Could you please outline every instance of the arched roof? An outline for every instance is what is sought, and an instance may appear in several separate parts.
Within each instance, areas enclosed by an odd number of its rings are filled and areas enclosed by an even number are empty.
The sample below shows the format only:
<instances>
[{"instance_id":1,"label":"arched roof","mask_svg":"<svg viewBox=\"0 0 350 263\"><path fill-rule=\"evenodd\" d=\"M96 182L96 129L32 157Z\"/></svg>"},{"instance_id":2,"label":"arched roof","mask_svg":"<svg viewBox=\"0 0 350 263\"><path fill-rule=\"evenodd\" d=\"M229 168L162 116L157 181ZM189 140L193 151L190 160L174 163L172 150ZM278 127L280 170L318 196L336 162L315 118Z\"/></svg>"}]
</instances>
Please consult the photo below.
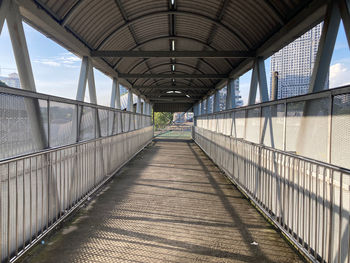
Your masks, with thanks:
<instances>
[{"instance_id":1,"label":"arched roof","mask_svg":"<svg viewBox=\"0 0 350 263\"><path fill-rule=\"evenodd\" d=\"M81 42L90 51L172 51L173 41L176 51L226 51L249 52L255 54L273 52L272 48L280 47L304 32L324 15L319 7L327 1L304 0L153 0L30 0L52 17L54 21ZM217 57L179 58L163 57L122 57L100 56L100 60L116 72L124 74L162 74L166 72L170 74L221 74L232 78L232 72L239 70L246 70L249 65L250 57L233 57L227 58ZM166 96L163 88L157 94L157 86L169 86L169 90L174 89L173 85L177 83L188 86L188 91L193 87L203 87L195 92L197 96L191 100L187 97L187 106L197 101L199 97L205 96L210 89L214 89L222 80L214 78L210 79L179 79L174 82L171 78L165 79L152 78L146 79L141 78L126 80L132 85L139 87L138 90L145 98L150 97L153 103L157 103L156 96ZM278 39L278 34L288 35L288 27L293 32L285 39ZM64 44L65 40L53 35L52 37ZM267 41L271 42L271 46L266 46ZM318 15L310 16L318 10ZM41 29L46 25L38 25Z\"/></svg>"}]
</instances>

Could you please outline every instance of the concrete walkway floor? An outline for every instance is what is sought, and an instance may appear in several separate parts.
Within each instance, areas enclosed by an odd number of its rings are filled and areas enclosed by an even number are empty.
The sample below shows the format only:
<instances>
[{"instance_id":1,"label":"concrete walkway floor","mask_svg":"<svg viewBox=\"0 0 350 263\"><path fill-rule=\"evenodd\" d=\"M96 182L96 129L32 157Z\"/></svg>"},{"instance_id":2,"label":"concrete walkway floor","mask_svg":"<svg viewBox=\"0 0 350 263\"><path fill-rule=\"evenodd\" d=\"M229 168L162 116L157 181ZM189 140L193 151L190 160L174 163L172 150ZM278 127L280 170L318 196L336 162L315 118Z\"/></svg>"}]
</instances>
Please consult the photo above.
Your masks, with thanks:
<instances>
[{"instance_id":1,"label":"concrete walkway floor","mask_svg":"<svg viewBox=\"0 0 350 263\"><path fill-rule=\"evenodd\" d=\"M125 167L121 170L111 183L67 224L59 231L46 240L44 245L37 246L23 261L28 262L178 262L298 262L303 261L279 234L223 175L201 150L190 140L172 140L163 139L154 142L138 155ZM253 241L259 244L254 246Z\"/></svg>"}]
</instances>

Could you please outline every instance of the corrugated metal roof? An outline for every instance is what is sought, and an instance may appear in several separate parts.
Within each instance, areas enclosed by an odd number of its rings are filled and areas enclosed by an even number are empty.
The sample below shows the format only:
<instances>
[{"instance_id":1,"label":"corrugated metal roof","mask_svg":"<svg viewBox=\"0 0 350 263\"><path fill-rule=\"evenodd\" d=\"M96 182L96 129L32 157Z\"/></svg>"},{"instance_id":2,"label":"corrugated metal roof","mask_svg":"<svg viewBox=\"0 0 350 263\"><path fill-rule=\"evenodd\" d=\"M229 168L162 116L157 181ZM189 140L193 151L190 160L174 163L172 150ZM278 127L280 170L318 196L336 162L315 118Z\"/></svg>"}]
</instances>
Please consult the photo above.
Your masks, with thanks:
<instances>
[{"instance_id":1,"label":"corrugated metal roof","mask_svg":"<svg viewBox=\"0 0 350 263\"><path fill-rule=\"evenodd\" d=\"M30 0L39 5L71 32L93 51L101 50L171 51L171 39L175 40L176 51L230 50L255 52L266 40L281 29L296 14L314 0L174 0L175 6L170 5L172 0ZM219 58L177 58L173 60L169 58L119 58L105 57L104 60L113 68L120 73L150 73L154 74L171 73L171 65L175 64L175 73L196 74L228 74L242 63L244 58L227 59ZM147 97L150 93L153 97L158 91L152 87L159 85L169 85L169 90L172 90L173 79L129 79L133 85L141 85L151 87L139 90ZM216 79L177 79L176 83L185 85L212 88L220 81ZM199 96L206 96L207 90L194 91ZM157 109L166 109L164 102ZM158 97L163 96L164 90L158 92ZM184 107L188 107L188 103L178 103ZM172 103L168 110L176 108ZM154 98L153 103L159 103Z\"/></svg>"}]
</instances>

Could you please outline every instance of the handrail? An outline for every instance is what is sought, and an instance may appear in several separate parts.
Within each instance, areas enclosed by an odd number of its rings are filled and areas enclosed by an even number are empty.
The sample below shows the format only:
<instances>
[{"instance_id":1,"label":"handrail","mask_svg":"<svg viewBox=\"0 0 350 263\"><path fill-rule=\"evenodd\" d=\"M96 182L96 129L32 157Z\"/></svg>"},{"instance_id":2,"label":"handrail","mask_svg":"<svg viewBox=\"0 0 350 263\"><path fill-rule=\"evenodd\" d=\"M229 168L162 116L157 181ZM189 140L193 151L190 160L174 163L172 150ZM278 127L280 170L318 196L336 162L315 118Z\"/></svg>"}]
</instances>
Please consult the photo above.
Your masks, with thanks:
<instances>
[{"instance_id":1,"label":"handrail","mask_svg":"<svg viewBox=\"0 0 350 263\"><path fill-rule=\"evenodd\" d=\"M263 144L260 144L248 141L242 138L236 138L232 136L221 133L216 132L200 127L196 127L215 134L219 134L222 136L230 138L238 141L265 149L269 150L291 157L299 159L305 161L312 162L318 165L332 169L340 172L349 173L350 175L350 169L349 169L339 166L318 160L314 159L304 156L296 154L292 152L285 151L271 147L267 146Z\"/></svg>"},{"instance_id":2,"label":"handrail","mask_svg":"<svg viewBox=\"0 0 350 263\"><path fill-rule=\"evenodd\" d=\"M153 127L151 126L145 126L147 127L142 127L130 131L122 132L115 134L105 136L88 140L86 140L70 144L59 146L47 148L31 153L23 154L0 160L0 165L2 165L13 161L20 160L24 158L28 158L35 157L42 154L53 152L58 150L62 150L70 148L74 146L78 146L104 140L105 139L111 138L117 135L121 135L130 133L132 132L141 130L148 127Z\"/></svg>"},{"instance_id":3,"label":"handrail","mask_svg":"<svg viewBox=\"0 0 350 263\"><path fill-rule=\"evenodd\" d=\"M64 103L73 104L81 106L85 106L92 107L97 109L110 110L117 112L121 112L126 113L143 116L150 116L152 115L148 115L129 111L126 111L114 108L96 104L65 98L46 94L30 91L16 88L0 86L0 93L3 93L9 95L20 96L37 99L46 100Z\"/></svg>"},{"instance_id":4,"label":"handrail","mask_svg":"<svg viewBox=\"0 0 350 263\"><path fill-rule=\"evenodd\" d=\"M263 145L251 142L199 127L193 127L193 139L206 154L224 171L227 176L255 205L277 227L282 231L300 252L312 262L344 262L350 255L349 247L347 242L350 235L349 225L350 221L349 217L350 209L348 197L350 193L350 170L337 166Z\"/></svg>"},{"instance_id":5,"label":"handrail","mask_svg":"<svg viewBox=\"0 0 350 263\"><path fill-rule=\"evenodd\" d=\"M311 100L315 99L324 98L331 96L341 95L343 94L350 93L350 85L346 85L344 86L339 87L332 89L330 89L313 93L307 94L286 98L276 100L272 101L258 103L253 105L249 105L221 111L210 113L196 115L195 117L201 117L214 115L239 111L246 110L263 107L294 102L299 102Z\"/></svg>"}]
</instances>

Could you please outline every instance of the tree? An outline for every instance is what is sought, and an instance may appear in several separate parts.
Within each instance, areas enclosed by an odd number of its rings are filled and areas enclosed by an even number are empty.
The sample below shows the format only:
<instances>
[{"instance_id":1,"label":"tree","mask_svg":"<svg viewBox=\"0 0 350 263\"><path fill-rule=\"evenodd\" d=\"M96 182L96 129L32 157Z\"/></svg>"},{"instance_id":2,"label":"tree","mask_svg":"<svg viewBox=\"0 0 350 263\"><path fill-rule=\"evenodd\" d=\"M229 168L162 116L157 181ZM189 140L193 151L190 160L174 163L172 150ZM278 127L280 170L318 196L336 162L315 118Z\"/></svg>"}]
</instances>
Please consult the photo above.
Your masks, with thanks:
<instances>
[{"instance_id":1,"label":"tree","mask_svg":"<svg viewBox=\"0 0 350 263\"><path fill-rule=\"evenodd\" d=\"M7 83L4 83L4 82L0 80L0 86L3 87L9 87L5 84Z\"/></svg>"},{"instance_id":2,"label":"tree","mask_svg":"<svg viewBox=\"0 0 350 263\"><path fill-rule=\"evenodd\" d=\"M170 124L172 122L173 118L173 114L169 112L154 112L154 125L156 129L163 128Z\"/></svg>"}]
</instances>

